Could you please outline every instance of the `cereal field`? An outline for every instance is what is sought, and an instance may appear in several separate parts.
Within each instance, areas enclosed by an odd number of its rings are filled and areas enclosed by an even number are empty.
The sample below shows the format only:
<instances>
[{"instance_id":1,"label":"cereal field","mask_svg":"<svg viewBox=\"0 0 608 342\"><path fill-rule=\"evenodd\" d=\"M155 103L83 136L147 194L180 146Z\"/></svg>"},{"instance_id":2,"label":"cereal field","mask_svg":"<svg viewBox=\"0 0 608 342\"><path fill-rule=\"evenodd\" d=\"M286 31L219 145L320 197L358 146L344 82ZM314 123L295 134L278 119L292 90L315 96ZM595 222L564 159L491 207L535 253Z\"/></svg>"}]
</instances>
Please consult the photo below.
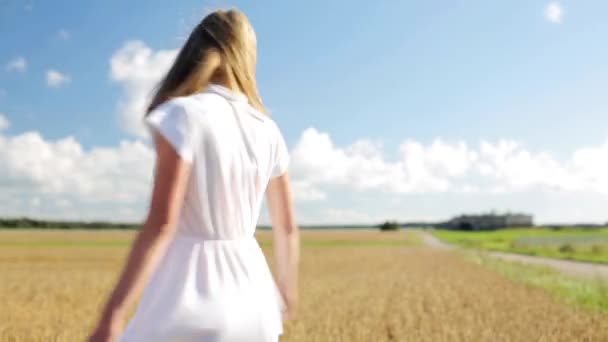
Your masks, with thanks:
<instances>
[{"instance_id":1,"label":"cereal field","mask_svg":"<svg viewBox=\"0 0 608 342\"><path fill-rule=\"evenodd\" d=\"M298 320L287 324L283 341L311 342L316 341L608 341L608 315L576 308L555 299L543 290L514 282L477 264L469 262L457 255L418 246L414 235L403 232L382 233L373 231L304 231L303 236L301 275L301 301ZM116 279L133 233L111 231L77 232L0 231L0 341L82 341L95 320L98 308ZM269 232L258 234L270 258L272 253Z\"/></svg>"}]
</instances>

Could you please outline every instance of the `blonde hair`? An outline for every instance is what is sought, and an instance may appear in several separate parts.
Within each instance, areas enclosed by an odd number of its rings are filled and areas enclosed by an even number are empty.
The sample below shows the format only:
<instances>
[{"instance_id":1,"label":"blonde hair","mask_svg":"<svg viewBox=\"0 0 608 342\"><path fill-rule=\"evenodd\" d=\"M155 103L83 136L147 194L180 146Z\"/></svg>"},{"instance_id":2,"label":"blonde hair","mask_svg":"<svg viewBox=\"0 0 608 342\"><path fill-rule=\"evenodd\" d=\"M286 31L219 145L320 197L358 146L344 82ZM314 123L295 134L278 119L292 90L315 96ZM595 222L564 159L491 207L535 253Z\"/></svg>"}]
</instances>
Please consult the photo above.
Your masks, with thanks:
<instances>
[{"instance_id":1,"label":"blonde hair","mask_svg":"<svg viewBox=\"0 0 608 342\"><path fill-rule=\"evenodd\" d=\"M255 70L257 55L255 33L246 15L237 9L214 11L205 17L192 32L182 48L172 66L157 88L150 104L147 109L147 114L164 102L176 97L190 95L202 90L215 80L219 79L231 82L239 87L240 91L246 95L251 105L260 111L265 112L264 106L259 94L255 74Z\"/></svg>"}]
</instances>

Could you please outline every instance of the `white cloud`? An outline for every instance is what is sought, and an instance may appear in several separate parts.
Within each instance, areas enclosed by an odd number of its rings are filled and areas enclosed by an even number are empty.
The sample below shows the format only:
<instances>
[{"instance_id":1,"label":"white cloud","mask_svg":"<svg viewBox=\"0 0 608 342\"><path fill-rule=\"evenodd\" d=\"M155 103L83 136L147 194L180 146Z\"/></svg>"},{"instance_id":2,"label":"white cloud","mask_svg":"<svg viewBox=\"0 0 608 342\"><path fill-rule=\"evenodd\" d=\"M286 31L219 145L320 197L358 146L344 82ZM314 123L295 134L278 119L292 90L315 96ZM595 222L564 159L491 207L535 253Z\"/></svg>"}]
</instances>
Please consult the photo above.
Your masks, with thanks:
<instances>
[{"instance_id":1,"label":"white cloud","mask_svg":"<svg viewBox=\"0 0 608 342\"><path fill-rule=\"evenodd\" d=\"M325 218L324 222L328 224L367 224L379 222L383 219L381 218L375 218L371 215L362 211L348 208L344 209L328 208L324 214Z\"/></svg>"},{"instance_id":2,"label":"white cloud","mask_svg":"<svg viewBox=\"0 0 608 342\"><path fill-rule=\"evenodd\" d=\"M545 18L549 21L553 23L558 23L556 24L562 23L564 14L564 11L561 5L557 2L551 2L546 6L544 14L545 14Z\"/></svg>"},{"instance_id":3,"label":"white cloud","mask_svg":"<svg viewBox=\"0 0 608 342\"><path fill-rule=\"evenodd\" d=\"M33 207L37 208L40 207L41 201L40 197L33 197L30 201L30 205Z\"/></svg>"},{"instance_id":4,"label":"white cloud","mask_svg":"<svg viewBox=\"0 0 608 342\"><path fill-rule=\"evenodd\" d=\"M69 84L71 82L71 78L67 75L60 72L56 70L50 70L46 72L46 85L52 88L58 88L65 85Z\"/></svg>"},{"instance_id":5,"label":"white cloud","mask_svg":"<svg viewBox=\"0 0 608 342\"><path fill-rule=\"evenodd\" d=\"M512 140L469 142L438 139L428 142L405 140L391 153L386 153L381 142L363 138L344 146L337 146L328 133L309 128L304 130L291 151L291 171L297 215L312 223L351 223L361 221L372 222L407 217L443 219L453 210L475 210L492 206L498 209L539 210L545 220L580 219L586 217L603 217L605 209L596 203L608 200L608 143L578 148L570 157L559 159L547 152L533 150ZM23 213L32 216L47 215L65 218L83 218L120 220L141 218L152 181L153 150L140 141L122 141L118 146L85 148L72 137L49 141L36 132L28 132L13 136L6 135L7 119L0 114L0 204L0 215ZM151 91L175 58L176 50L154 51L141 41L126 42L110 59L110 78L122 87L124 92L119 104L121 122L125 130L139 137L146 135L141 119ZM31 198L38 198L39 206L32 206Z\"/></svg>"},{"instance_id":6,"label":"white cloud","mask_svg":"<svg viewBox=\"0 0 608 342\"><path fill-rule=\"evenodd\" d=\"M10 122L9 121L3 113L0 113L0 132L5 130L10 126Z\"/></svg>"},{"instance_id":7,"label":"white cloud","mask_svg":"<svg viewBox=\"0 0 608 342\"><path fill-rule=\"evenodd\" d=\"M293 166L292 171L297 180L305 180L313 185L324 184L350 185L357 190L362 190L379 187L387 186L386 180L398 172L394 165L385 163L379 149L369 148L375 144L365 140L360 141L345 149L335 147L328 134L320 132L313 128L309 128L303 132L301 138L292 151Z\"/></svg>"},{"instance_id":8,"label":"white cloud","mask_svg":"<svg viewBox=\"0 0 608 342\"><path fill-rule=\"evenodd\" d=\"M549 154L544 152L534 153L527 150L518 143L510 141L501 141L495 144L482 142L480 148L482 164L478 167L480 174L498 183L497 188L505 187L510 190L518 190L535 186L540 186L552 189L571 191L591 190L588 183L584 182L578 172L571 167L572 161L558 162ZM608 193L608 188L594 190Z\"/></svg>"},{"instance_id":9,"label":"white cloud","mask_svg":"<svg viewBox=\"0 0 608 342\"><path fill-rule=\"evenodd\" d=\"M350 188L358 191L371 190L400 193L412 193L434 191L447 191L450 187L449 178L462 176L470 169L477 156L476 152L472 151L462 142L451 146L438 139L428 146L414 141L406 141L400 147L400 159L395 161L386 160L378 144L367 140L360 140L345 148L335 147L328 134L320 132L313 128L305 130L292 152L292 172L296 180L308 182L308 192L315 191L322 193L318 186L335 185Z\"/></svg>"},{"instance_id":10,"label":"white cloud","mask_svg":"<svg viewBox=\"0 0 608 342\"><path fill-rule=\"evenodd\" d=\"M141 41L128 41L112 55L110 62L110 78L121 85L124 91L124 95L119 103L120 121L124 130L139 137L143 137L147 135L142 119L153 89L169 69L177 54L178 50L166 50L154 51Z\"/></svg>"},{"instance_id":11,"label":"white cloud","mask_svg":"<svg viewBox=\"0 0 608 342\"><path fill-rule=\"evenodd\" d=\"M572 159L571 168L580 178L580 182L587 185L587 187L602 192L608 192L608 141L604 144L599 146L582 148L577 150L573 155Z\"/></svg>"},{"instance_id":12,"label":"white cloud","mask_svg":"<svg viewBox=\"0 0 608 342\"><path fill-rule=\"evenodd\" d=\"M69 40L71 36L70 32L68 30L64 29L60 29L57 33L56 35L58 39L65 41Z\"/></svg>"},{"instance_id":13,"label":"white cloud","mask_svg":"<svg viewBox=\"0 0 608 342\"><path fill-rule=\"evenodd\" d=\"M531 152L518 143L505 140L494 143L481 142L478 148L472 148L462 141L450 144L438 139L427 145L409 140L401 144L399 160L390 161L386 159L379 149L369 149L374 144L364 139L344 148L334 146L328 134L310 128L304 131L292 152L292 173L295 181L305 185L305 194L316 193L325 194L325 187L336 186L357 191L368 190L402 194L415 193L451 192L462 193L481 192L492 193L520 191L536 188L564 191L584 191L608 194L608 144L578 149L568 161L558 161L547 152ZM325 196L303 196L308 200L325 199Z\"/></svg>"},{"instance_id":14,"label":"white cloud","mask_svg":"<svg viewBox=\"0 0 608 342\"><path fill-rule=\"evenodd\" d=\"M295 201L317 201L326 199L327 194L314 187L306 180L296 180L292 182L292 190L294 197Z\"/></svg>"},{"instance_id":15,"label":"white cloud","mask_svg":"<svg viewBox=\"0 0 608 342\"><path fill-rule=\"evenodd\" d=\"M27 68L27 62L25 58L21 57L18 57L13 60L10 61L6 64L5 69L8 72L25 72Z\"/></svg>"},{"instance_id":16,"label":"white cloud","mask_svg":"<svg viewBox=\"0 0 608 342\"><path fill-rule=\"evenodd\" d=\"M581 220L587 217L601 218L605 208L591 204L608 199L608 143L579 148L568 159L559 160L547 152L534 152L513 141L482 142L474 147L463 142L450 143L437 139L427 144L408 139L398 147L399 155L393 160L388 159L379 144L363 139L346 146L336 146L328 134L311 128L304 131L292 151L290 171L298 216L308 223L373 223L387 219L442 218L455 210L485 210L490 208L539 211L545 221ZM143 217L151 186L154 152L149 146L139 141L122 141L117 146L85 148L72 136L50 141L34 131L11 136L0 132L0 215L5 216L28 215L72 219L138 220Z\"/></svg>"},{"instance_id":17,"label":"white cloud","mask_svg":"<svg viewBox=\"0 0 608 342\"><path fill-rule=\"evenodd\" d=\"M59 208L63 208L68 209L73 207L73 205L71 201L67 199L63 198L60 198L55 201L55 205Z\"/></svg>"},{"instance_id":18,"label":"white cloud","mask_svg":"<svg viewBox=\"0 0 608 342\"><path fill-rule=\"evenodd\" d=\"M70 205L82 207L89 205L111 205L115 209L140 203L145 199L149 191L154 154L151 148L141 142L133 141L123 141L116 147L96 147L86 151L72 136L54 141L45 140L38 132L32 131L13 136L0 136L0 192L9 196L29 198L41 198L54 203L58 207L65 208ZM79 217L80 213L72 212L73 217Z\"/></svg>"}]
</instances>

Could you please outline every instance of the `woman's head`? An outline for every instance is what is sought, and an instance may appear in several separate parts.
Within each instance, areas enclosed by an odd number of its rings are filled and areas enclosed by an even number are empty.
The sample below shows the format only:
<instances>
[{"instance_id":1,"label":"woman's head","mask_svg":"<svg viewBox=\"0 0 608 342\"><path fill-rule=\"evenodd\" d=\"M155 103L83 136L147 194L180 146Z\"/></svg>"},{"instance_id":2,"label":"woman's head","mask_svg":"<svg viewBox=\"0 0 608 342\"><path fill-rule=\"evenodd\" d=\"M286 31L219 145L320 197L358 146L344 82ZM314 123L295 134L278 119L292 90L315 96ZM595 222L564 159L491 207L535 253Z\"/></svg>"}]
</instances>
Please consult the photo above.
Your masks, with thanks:
<instances>
[{"instance_id":1,"label":"woman's head","mask_svg":"<svg viewBox=\"0 0 608 342\"><path fill-rule=\"evenodd\" d=\"M162 103L174 97L190 95L199 91L214 82L234 85L247 96L251 104L259 110L264 112L264 107L258 92L255 73L257 54L257 43L255 33L245 14L237 10L219 10L211 13L204 18L192 32L179 53L174 63L160 84L148 108L148 113Z\"/></svg>"}]
</instances>

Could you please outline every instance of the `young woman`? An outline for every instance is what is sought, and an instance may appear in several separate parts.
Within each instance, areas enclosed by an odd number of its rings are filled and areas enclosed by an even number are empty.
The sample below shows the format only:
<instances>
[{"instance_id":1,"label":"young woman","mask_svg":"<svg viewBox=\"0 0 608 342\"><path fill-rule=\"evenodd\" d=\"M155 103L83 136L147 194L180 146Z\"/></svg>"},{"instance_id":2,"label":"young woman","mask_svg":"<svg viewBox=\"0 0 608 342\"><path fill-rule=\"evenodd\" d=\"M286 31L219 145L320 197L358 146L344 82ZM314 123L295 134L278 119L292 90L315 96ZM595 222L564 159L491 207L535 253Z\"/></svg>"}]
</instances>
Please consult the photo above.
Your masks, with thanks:
<instances>
[{"instance_id":1,"label":"young woman","mask_svg":"<svg viewBox=\"0 0 608 342\"><path fill-rule=\"evenodd\" d=\"M257 88L255 76L256 54L256 36L245 15L235 10L212 12L194 29L154 96L144 120L154 134L157 157L153 192L148 216L134 243L124 270L89 341L94 342L215 341L277 341L282 331L283 320L293 317L297 298L299 235L292 209L290 184L287 173L288 153L284 140L275 123L266 115ZM254 235L264 193L271 215L276 262L276 283ZM134 315L123 332L126 316L143 290L141 300Z\"/></svg>"}]
</instances>

